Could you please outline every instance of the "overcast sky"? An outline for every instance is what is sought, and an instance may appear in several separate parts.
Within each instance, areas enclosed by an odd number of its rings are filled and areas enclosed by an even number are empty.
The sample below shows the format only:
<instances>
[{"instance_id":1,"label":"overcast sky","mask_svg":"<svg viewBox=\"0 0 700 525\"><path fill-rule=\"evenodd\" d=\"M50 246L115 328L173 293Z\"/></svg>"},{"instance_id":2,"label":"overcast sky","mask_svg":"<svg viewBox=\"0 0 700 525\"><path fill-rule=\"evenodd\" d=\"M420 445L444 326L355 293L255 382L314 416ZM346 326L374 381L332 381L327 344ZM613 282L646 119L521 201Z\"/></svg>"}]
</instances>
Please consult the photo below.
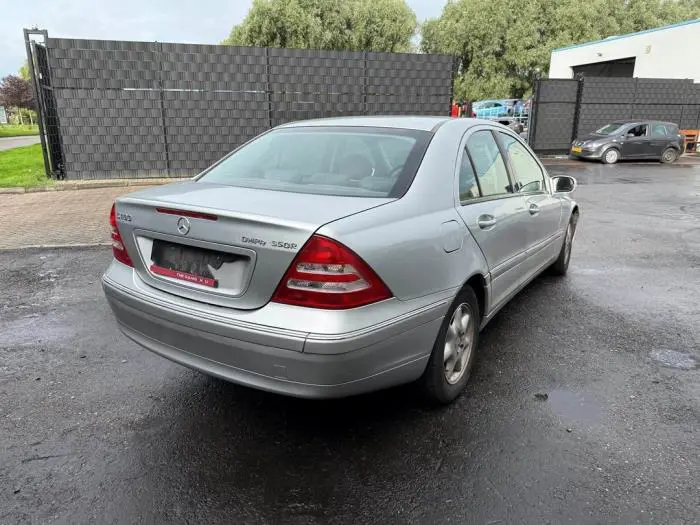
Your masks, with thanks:
<instances>
[{"instance_id":1,"label":"overcast sky","mask_svg":"<svg viewBox=\"0 0 700 525\"><path fill-rule=\"evenodd\" d=\"M22 29L26 27L35 27L48 30L49 35L54 37L173 42L215 44L227 37L233 25L240 22L247 12L252 0L2 0L2 23L0 27L0 78L17 72L26 58ZM446 0L407 0L418 16L419 20L439 15Z\"/></svg>"}]
</instances>

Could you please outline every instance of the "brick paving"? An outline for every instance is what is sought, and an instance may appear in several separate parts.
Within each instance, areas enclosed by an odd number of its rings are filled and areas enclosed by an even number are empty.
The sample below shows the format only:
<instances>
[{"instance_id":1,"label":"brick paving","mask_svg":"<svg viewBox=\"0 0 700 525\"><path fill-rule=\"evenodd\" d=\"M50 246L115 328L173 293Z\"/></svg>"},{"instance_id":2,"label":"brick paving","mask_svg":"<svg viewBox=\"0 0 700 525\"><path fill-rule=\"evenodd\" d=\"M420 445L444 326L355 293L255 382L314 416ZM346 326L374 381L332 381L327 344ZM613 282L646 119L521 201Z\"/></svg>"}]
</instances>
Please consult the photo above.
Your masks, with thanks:
<instances>
[{"instance_id":1,"label":"brick paving","mask_svg":"<svg viewBox=\"0 0 700 525\"><path fill-rule=\"evenodd\" d=\"M48 246L110 243L109 234L108 215L115 198L140 189L132 187L110 187L108 188L40 192L20 194L0 194L0 250L34 246Z\"/></svg>"}]
</instances>

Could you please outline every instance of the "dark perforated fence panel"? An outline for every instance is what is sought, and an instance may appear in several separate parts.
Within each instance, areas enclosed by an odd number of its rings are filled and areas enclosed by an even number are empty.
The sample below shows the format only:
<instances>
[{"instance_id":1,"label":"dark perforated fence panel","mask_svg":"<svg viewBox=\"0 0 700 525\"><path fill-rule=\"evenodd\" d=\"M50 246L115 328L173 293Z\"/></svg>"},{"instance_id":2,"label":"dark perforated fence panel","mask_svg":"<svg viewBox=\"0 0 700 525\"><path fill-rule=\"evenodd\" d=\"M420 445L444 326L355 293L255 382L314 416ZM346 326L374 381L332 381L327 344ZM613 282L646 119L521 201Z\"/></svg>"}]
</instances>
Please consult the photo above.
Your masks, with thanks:
<instances>
[{"instance_id":1,"label":"dark perforated fence panel","mask_svg":"<svg viewBox=\"0 0 700 525\"><path fill-rule=\"evenodd\" d=\"M587 77L580 80L569 80L549 79L536 82L530 138L533 148L540 153L562 153L567 151L573 138L589 133L611 122L641 120L658 120L676 123L682 129L700 129L700 85L689 80L629 78L603 78Z\"/></svg>"},{"instance_id":2,"label":"dark perforated fence panel","mask_svg":"<svg viewBox=\"0 0 700 525\"><path fill-rule=\"evenodd\" d=\"M570 146L573 127L575 123L580 85L580 80L540 80L536 82L532 115L530 120L529 141L535 151L548 153L565 150Z\"/></svg>"},{"instance_id":3,"label":"dark perforated fence panel","mask_svg":"<svg viewBox=\"0 0 700 525\"><path fill-rule=\"evenodd\" d=\"M52 121L50 155L56 159L51 168L55 178L79 179L193 176L236 147L269 128L289 121L334 116L396 114L447 115L452 94L454 56L349 52L136 42L45 38L45 45L33 44L34 54L45 66L41 75L50 92L39 100L45 121Z\"/></svg>"}]
</instances>

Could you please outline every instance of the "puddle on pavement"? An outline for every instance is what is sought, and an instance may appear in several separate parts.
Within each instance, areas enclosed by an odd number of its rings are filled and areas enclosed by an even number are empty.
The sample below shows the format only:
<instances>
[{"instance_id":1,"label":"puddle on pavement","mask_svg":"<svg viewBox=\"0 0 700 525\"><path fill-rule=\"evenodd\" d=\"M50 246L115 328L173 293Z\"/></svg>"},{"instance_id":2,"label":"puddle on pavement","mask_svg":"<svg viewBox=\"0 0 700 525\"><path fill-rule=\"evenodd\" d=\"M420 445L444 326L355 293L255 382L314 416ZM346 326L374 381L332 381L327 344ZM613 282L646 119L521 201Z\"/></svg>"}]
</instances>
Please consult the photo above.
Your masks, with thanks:
<instances>
[{"instance_id":1,"label":"puddle on pavement","mask_svg":"<svg viewBox=\"0 0 700 525\"><path fill-rule=\"evenodd\" d=\"M653 349L649 356L655 361L666 367L684 370L694 370L700 368L700 363L697 358L687 353L679 352L674 350L661 348L663 349Z\"/></svg>"},{"instance_id":2,"label":"puddle on pavement","mask_svg":"<svg viewBox=\"0 0 700 525\"><path fill-rule=\"evenodd\" d=\"M585 392L565 390L553 390L548 392L548 398L547 402L549 407L556 415L560 417L566 422L575 422L580 424L589 425L597 423L602 419L603 413L602 408L591 395Z\"/></svg>"}]
</instances>

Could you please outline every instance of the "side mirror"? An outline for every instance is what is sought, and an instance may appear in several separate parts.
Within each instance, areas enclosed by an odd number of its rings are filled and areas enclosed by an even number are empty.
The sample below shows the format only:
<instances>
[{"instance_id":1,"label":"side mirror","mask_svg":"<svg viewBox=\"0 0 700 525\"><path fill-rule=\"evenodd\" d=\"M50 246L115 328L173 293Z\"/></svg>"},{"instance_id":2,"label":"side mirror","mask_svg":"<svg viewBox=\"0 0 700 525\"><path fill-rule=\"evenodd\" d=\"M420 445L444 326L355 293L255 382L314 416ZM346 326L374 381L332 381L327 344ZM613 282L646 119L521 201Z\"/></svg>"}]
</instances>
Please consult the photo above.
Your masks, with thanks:
<instances>
[{"instance_id":1,"label":"side mirror","mask_svg":"<svg viewBox=\"0 0 700 525\"><path fill-rule=\"evenodd\" d=\"M569 193L573 192L576 188L577 184L576 180L572 177L568 176L558 176L552 178L552 182L554 190L554 193Z\"/></svg>"}]
</instances>

